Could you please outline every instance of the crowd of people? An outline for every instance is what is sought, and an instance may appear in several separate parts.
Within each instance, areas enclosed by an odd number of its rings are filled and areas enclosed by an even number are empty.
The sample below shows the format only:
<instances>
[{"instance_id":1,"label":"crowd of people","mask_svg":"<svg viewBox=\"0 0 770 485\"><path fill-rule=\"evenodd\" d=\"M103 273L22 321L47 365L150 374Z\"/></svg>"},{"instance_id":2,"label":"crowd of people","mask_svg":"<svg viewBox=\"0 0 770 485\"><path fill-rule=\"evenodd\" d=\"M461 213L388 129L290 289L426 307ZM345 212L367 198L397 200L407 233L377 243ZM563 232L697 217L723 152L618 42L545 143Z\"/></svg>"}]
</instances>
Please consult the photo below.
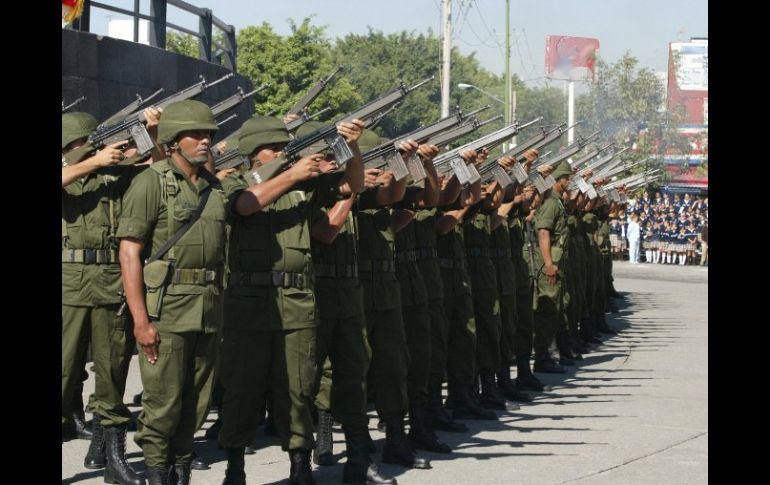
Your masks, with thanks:
<instances>
[{"instance_id":1,"label":"crowd of people","mask_svg":"<svg viewBox=\"0 0 770 485\"><path fill-rule=\"evenodd\" d=\"M658 193L653 197L650 192L645 192L643 196L638 198L629 198L626 213L626 219L614 219L610 226L613 257L622 260L627 249L628 259L632 264L646 263L690 265L708 265L708 197L663 193Z\"/></svg>"}]
</instances>

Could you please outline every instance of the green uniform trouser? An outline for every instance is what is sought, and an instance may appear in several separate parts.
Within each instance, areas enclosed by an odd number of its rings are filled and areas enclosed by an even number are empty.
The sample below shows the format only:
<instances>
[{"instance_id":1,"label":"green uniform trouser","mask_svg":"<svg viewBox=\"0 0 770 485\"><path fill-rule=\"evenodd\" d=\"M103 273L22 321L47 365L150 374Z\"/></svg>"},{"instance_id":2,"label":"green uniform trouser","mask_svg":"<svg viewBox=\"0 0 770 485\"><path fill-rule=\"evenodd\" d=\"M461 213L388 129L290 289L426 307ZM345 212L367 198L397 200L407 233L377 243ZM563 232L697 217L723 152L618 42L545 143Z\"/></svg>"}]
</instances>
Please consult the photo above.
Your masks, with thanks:
<instances>
[{"instance_id":1,"label":"green uniform trouser","mask_svg":"<svg viewBox=\"0 0 770 485\"><path fill-rule=\"evenodd\" d=\"M564 287L563 274L559 274L554 285L549 284L545 272L539 271L536 291L536 306L534 310L535 331L534 344L536 355L541 356L549 354L549 347L557 332L564 324Z\"/></svg>"},{"instance_id":2,"label":"green uniform trouser","mask_svg":"<svg viewBox=\"0 0 770 485\"><path fill-rule=\"evenodd\" d=\"M436 298L428 300L428 306L430 317L430 370L428 386L429 390L441 389L447 369L447 357L449 322L445 313L443 298Z\"/></svg>"},{"instance_id":3,"label":"green uniform trouser","mask_svg":"<svg viewBox=\"0 0 770 485\"><path fill-rule=\"evenodd\" d=\"M444 306L446 318L449 323L447 354L449 356L447 364L447 372L450 382L455 382L467 389L471 387L475 376L476 356L476 325L473 308L473 301L471 295L459 295L444 298Z\"/></svg>"},{"instance_id":4,"label":"green uniform trouser","mask_svg":"<svg viewBox=\"0 0 770 485\"><path fill-rule=\"evenodd\" d=\"M598 317L604 313L605 309L606 294L604 268L604 259L598 248L594 248L595 252L594 261L594 274L595 284L594 303L592 308L593 316Z\"/></svg>"},{"instance_id":5,"label":"green uniform trouser","mask_svg":"<svg viewBox=\"0 0 770 485\"><path fill-rule=\"evenodd\" d=\"M501 295L499 300L500 306L501 333L500 338L500 352L501 364L498 368L507 367L515 363L514 352L515 347L514 338L516 331L516 321L517 317L516 304L516 294L510 294L508 295Z\"/></svg>"},{"instance_id":6,"label":"green uniform trouser","mask_svg":"<svg viewBox=\"0 0 770 485\"><path fill-rule=\"evenodd\" d=\"M381 419L386 420L390 418L403 416L408 408L408 390L407 385L408 363L409 358L402 313L400 307L386 310L366 310L365 315L367 330L367 336L372 353L369 381L375 393L375 407Z\"/></svg>"},{"instance_id":7,"label":"green uniform trouser","mask_svg":"<svg viewBox=\"0 0 770 485\"><path fill-rule=\"evenodd\" d=\"M215 333L191 332L172 333L164 331L161 327L158 361L151 365L140 351L139 361L143 388L143 409L138 419L138 428L134 441L142 448L146 466L150 468L167 467L171 458L178 464L189 463L192 459L194 434L197 427L199 400L203 398L208 401L210 396L202 396L201 387L210 379L217 356L219 335Z\"/></svg>"},{"instance_id":8,"label":"green uniform trouser","mask_svg":"<svg viewBox=\"0 0 770 485\"><path fill-rule=\"evenodd\" d=\"M580 291L578 283L579 277L579 260L573 256L575 250L570 250L569 271L566 279L570 296L567 307L568 328L572 331L577 331L577 324L580 312Z\"/></svg>"},{"instance_id":9,"label":"green uniform trouser","mask_svg":"<svg viewBox=\"0 0 770 485\"><path fill-rule=\"evenodd\" d=\"M223 334L220 379L225 390L222 407L223 424L219 434L219 441L223 448L245 447L254 441L259 420L264 415L267 389L272 390L274 415L283 450L310 449L314 446L312 408L316 375L316 327L292 330L260 331L225 327Z\"/></svg>"},{"instance_id":10,"label":"green uniform trouser","mask_svg":"<svg viewBox=\"0 0 770 485\"><path fill-rule=\"evenodd\" d=\"M327 410L331 410L336 420L341 423L345 432L366 430L368 421L366 414L367 399L366 390L366 378L371 359L371 351L366 336L366 323L363 314L354 317L330 319L321 318L317 336L316 362L319 372L317 373L318 391L315 395L316 408ZM319 298L323 296L319 291Z\"/></svg>"},{"instance_id":11,"label":"green uniform trouser","mask_svg":"<svg viewBox=\"0 0 770 485\"><path fill-rule=\"evenodd\" d=\"M513 348L517 358L529 359L532 352L533 344L533 329L534 325L533 320L532 297L531 284L522 285L517 287L516 302L516 315L515 330L513 338Z\"/></svg>"},{"instance_id":12,"label":"green uniform trouser","mask_svg":"<svg viewBox=\"0 0 770 485\"><path fill-rule=\"evenodd\" d=\"M407 376L408 392L409 402L426 403L428 399L427 387L431 368L431 330L430 311L427 300L423 305L402 306L402 313L409 359Z\"/></svg>"},{"instance_id":13,"label":"green uniform trouser","mask_svg":"<svg viewBox=\"0 0 770 485\"><path fill-rule=\"evenodd\" d=\"M201 429L207 418L213 401L216 385L219 378L219 356L217 351L217 357L212 370L208 362L200 361L200 365L196 365L194 381L195 388L199 390L198 404L196 411L196 431ZM221 344L220 334L217 334L217 349Z\"/></svg>"},{"instance_id":14,"label":"green uniform trouser","mask_svg":"<svg viewBox=\"0 0 770 485\"><path fill-rule=\"evenodd\" d=\"M133 335L132 323L126 312L121 318L116 315L119 304L93 307L83 307L62 305L62 422L70 422L73 411L73 394L76 389L82 389L83 365L89 338L91 342L93 362L95 367L95 389L89 404L89 410L99 415L103 426L114 426L127 424L131 418L131 414L123 402L123 398L130 361L135 341Z\"/></svg>"},{"instance_id":15,"label":"green uniform trouser","mask_svg":"<svg viewBox=\"0 0 770 485\"><path fill-rule=\"evenodd\" d=\"M614 288L613 283L612 269L612 265L613 265L611 252L608 251L607 253L603 254L604 267L605 283L605 299L607 299Z\"/></svg>"},{"instance_id":16,"label":"green uniform trouser","mask_svg":"<svg viewBox=\"0 0 770 485\"><path fill-rule=\"evenodd\" d=\"M588 246L586 249L585 272L585 303L583 318L592 315L595 302L596 289L597 285L596 276L596 249L592 246Z\"/></svg>"}]
</instances>

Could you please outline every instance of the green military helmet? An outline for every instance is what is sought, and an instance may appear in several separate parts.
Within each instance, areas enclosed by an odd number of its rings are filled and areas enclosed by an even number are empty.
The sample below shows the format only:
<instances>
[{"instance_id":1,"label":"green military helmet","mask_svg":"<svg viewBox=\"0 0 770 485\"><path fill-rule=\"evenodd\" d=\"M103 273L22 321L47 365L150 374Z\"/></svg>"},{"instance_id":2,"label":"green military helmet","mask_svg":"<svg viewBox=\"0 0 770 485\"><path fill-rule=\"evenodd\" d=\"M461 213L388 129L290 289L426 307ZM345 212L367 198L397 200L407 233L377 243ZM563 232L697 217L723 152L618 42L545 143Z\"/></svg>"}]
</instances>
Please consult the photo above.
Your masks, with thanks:
<instances>
[{"instance_id":1,"label":"green military helmet","mask_svg":"<svg viewBox=\"0 0 770 485\"><path fill-rule=\"evenodd\" d=\"M238 148L241 155L249 156L262 146L278 143L287 143L291 140L283 122L275 117L261 116L254 116L245 122L240 129L240 135L238 141Z\"/></svg>"},{"instance_id":2,"label":"green military helmet","mask_svg":"<svg viewBox=\"0 0 770 485\"><path fill-rule=\"evenodd\" d=\"M91 114L83 112L71 112L62 115L62 150L71 143L81 138L87 137L96 129L98 122Z\"/></svg>"},{"instance_id":3,"label":"green military helmet","mask_svg":"<svg viewBox=\"0 0 770 485\"><path fill-rule=\"evenodd\" d=\"M169 104L163 111L158 127L158 143L163 143L168 144L174 142L179 134L186 131L205 130L213 132L217 131L218 127L215 121L211 110L209 106L199 101L191 100L185 100Z\"/></svg>"},{"instance_id":4,"label":"green military helmet","mask_svg":"<svg viewBox=\"0 0 770 485\"><path fill-rule=\"evenodd\" d=\"M571 166L568 161L564 160L555 168L551 175L555 179L553 180L557 180L561 177L568 176L568 177L572 175L572 170Z\"/></svg>"}]
</instances>

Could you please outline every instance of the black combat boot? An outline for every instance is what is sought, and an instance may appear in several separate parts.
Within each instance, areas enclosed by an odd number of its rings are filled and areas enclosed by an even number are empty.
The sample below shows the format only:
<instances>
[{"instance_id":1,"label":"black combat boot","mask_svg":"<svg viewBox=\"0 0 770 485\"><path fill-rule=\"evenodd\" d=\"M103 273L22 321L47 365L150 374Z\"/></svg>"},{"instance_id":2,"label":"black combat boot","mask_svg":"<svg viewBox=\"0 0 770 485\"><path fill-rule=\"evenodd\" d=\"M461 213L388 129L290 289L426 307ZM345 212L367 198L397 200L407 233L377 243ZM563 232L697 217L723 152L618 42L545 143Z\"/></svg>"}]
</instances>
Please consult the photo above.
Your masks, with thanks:
<instances>
[{"instance_id":1,"label":"black combat boot","mask_svg":"<svg viewBox=\"0 0 770 485\"><path fill-rule=\"evenodd\" d=\"M618 334L617 330L613 329L607 324L605 316L603 312L597 320L598 325L597 326L599 332L606 334L616 335Z\"/></svg>"},{"instance_id":2,"label":"black combat boot","mask_svg":"<svg viewBox=\"0 0 770 485\"><path fill-rule=\"evenodd\" d=\"M208 462L200 455L196 452L194 452L190 466L194 470L206 470L210 469Z\"/></svg>"},{"instance_id":3,"label":"black combat boot","mask_svg":"<svg viewBox=\"0 0 770 485\"><path fill-rule=\"evenodd\" d=\"M413 448L439 453L451 453L451 448L446 444L440 441L429 427L425 421L425 407L422 403L411 402L409 408L410 430L408 436L409 441Z\"/></svg>"},{"instance_id":4,"label":"black combat boot","mask_svg":"<svg viewBox=\"0 0 770 485\"><path fill-rule=\"evenodd\" d=\"M93 421L93 436L86 455L84 459L84 467L88 469L103 469L106 463L105 452L105 439L104 428L101 424L100 417L98 414L94 414Z\"/></svg>"},{"instance_id":5,"label":"black combat boot","mask_svg":"<svg viewBox=\"0 0 770 485\"><path fill-rule=\"evenodd\" d=\"M91 440L93 436L92 432L88 427L86 423L83 399L82 398L83 386L82 381L76 388L73 397L73 412L72 419L74 424L75 434L78 439Z\"/></svg>"},{"instance_id":6,"label":"black combat boot","mask_svg":"<svg viewBox=\"0 0 770 485\"><path fill-rule=\"evenodd\" d=\"M458 383L452 386L453 408L453 419L460 419L485 420L496 421L499 419L497 415L494 411L484 408L470 396L470 389Z\"/></svg>"},{"instance_id":7,"label":"black combat boot","mask_svg":"<svg viewBox=\"0 0 770 485\"><path fill-rule=\"evenodd\" d=\"M132 401L133 404L138 406L142 404L143 392L143 391L133 396Z\"/></svg>"},{"instance_id":8,"label":"black combat boot","mask_svg":"<svg viewBox=\"0 0 770 485\"><path fill-rule=\"evenodd\" d=\"M126 425L104 427L106 455L106 465L104 475L104 482L109 484L132 485L145 485L145 480L135 472L127 462L125 457L126 435Z\"/></svg>"},{"instance_id":9,"label":"black combat boot","mask_svg":"<svg viewBox=\"0 0 770 485\"><path fill-rule=\"evenodd\" d=\"M574 352L569 337L569 332L565 329L560 329L557 333L555 339L558 351L560 356L560 360L577 361L583 360L581 353ZM572 364L562 362L562 365L574 365L574 361Z\"/></svg>"},{"instance_id":10,"label":"black combat boot","mask_svg":"<svg viewBox=\"0 0 770 485\"><path fill-rule=\"evenodd\" d=\"M590 350L587 343L583 342L578 333L577 329L570 329L569 334L568 332L569 343L574 353L585 354L590 352Z\"/></svg>"},{"instance_id":11,"label":"black combat boot","mask_svg":"<svg viewBox=\"0 0 770 485\"><path fill-rule=\"evenodd\" d=\"M244 456L244 447L237 447L235 448L226 448L227 464L223 485L246 485L245 465Z\"/></svg>"},{"instance_id":12,"label":"black combat boot","mask_svg":"<svg viewBox=\"0 0 770 485\"><path fill-rule=\"evenodd\" d=\"M566 373L566 370L561 366L555 363L551 357L548 353L540 355L536 355L533 371L540 373L561 374Z\"/></svg>"},{"instance_id":13,"label":"black combat boot","mask_svg":"<svg viewBox=\"0 0 770 485\"><path fill-rule=\"evenodd\" d=\"M318 409L318 426L316 444L313 454L313 463L320 466L333 466L335 463L333 452L332 425L334 420L330 411Z\"/></svg>"},{"instance_id":14,"label":"black combat boot","mask_svg":"<svg viewBox=\"0 0 770 485\"><path fill-rule=\"evenodd\" d=\"M304 449L289 450L290 461L291 465L289 481L291 485L316 485L311 471L311 467L310 463L311 459L311 451Z\"/></svg>"},{"instance_id":15,"label":"black combat boot","mask_svg":"<svg viewBox=\"0 0 770 485\"><path fill-rule=\"evenodd\" d=\"M504 396L499 392L495 382L495 374L491 372L485 371L480 373L482 391L480 397L480 404L484 407L490 409L506 411L507 410L516 410L521 408L518 405L514 404L507 404Z\"/></svg>"},{"instance_id":16,"label":"black combat boot","mask_svg":"<svg viewBox=\"0 0 770 485\"><path fill-rule=\"evenodd\" d=\"M517 376L514 382L517 388L525 390L531 390L537 392L544 392L545 387L540 380L532 374L529 361L529 356L522 356L524 355L516 357L517 365Z\"/></svg>"},{"instance_id":17,"label":"black combat boot","mask_svg":"<svg viewBox=\"0 0 770 485\"><path fill-rule=\"evenodd\" d=\"M350 434L346 433L346 450L347 460L343 469L343 483L347 484L364 485L397 485L397 481L380 475L377 466L369 457L367 439L365 433L357 434Z\"/></svg>"},{"instance_id":18,"label":"black combat boot","mask_svg":"<svg viewBox=\"0 0 770 485\"><path fill-rule=\"evenodd\" d=\"M518 389L514 384L510 376L510 366L504 365L497 373L497 387L500 393L509 401L528 402L532 402L532 397Z\"/></svg>"},{"instance_id":19,"label":"black combat boot","mask_svg":"<svg viewBox=\"0 0 770 485\"><path fill-rule=\"evenodd\" d=\"M147 480L147 485L169 485L169 471L164 468L148 468L146 472Z\"/></svg>"},{"instance_id":20,"label":"black combat boot","mask_svg":"<svg viewBox=\"0 0 770 485\"><path fill-rule=\"evenodd\" d=\"M191 463L184 463L182 464L176 464L172 466L173 474L173 480L171 477L171 472L170 474L169 485L190 485L191 475Z\"/></svg>"},{"instance_id":21,"label":"black combat boot","mask_svg":"<svg viewBox=\"0 0 770 485\"><path fill-rule=\"evenodd\" d=\"M386 419L386 439L382 454L382 462L385 463L401 465L408 468L421 469L430 469L431 465L428 459L417 457L407 440L404 431L404 422L401 416Z\"/></svg>"},{"instance_id":22,"label":"black combat boot","mask_svg":"<svg viewBox=\"0 0 770 485\"><path fill-rule=\"evenodd\" d=\"M454 421L450 415L442 405L441 390L441 385L429 390L429 401L425 415L426 423L434 429L449 432L461 433L468 432L467 426L463 423L458 421Z\"/></svg>"}]
</instances>

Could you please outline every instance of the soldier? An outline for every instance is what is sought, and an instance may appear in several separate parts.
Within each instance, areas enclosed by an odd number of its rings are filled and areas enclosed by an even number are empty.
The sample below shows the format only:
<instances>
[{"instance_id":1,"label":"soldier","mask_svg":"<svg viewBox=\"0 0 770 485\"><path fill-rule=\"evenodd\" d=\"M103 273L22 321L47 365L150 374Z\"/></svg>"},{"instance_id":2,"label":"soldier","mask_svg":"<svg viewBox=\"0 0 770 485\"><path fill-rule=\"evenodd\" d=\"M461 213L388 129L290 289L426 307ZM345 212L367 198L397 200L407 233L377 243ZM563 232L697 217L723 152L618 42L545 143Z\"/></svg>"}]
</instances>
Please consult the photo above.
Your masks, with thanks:
<instances>
[{"instance_id":1,"label":"soldier","mask_svg":"<svg viewBox=\"0 0 770 485\"><path fill-rule=\"evenodd\" d=\"M131 181L144 167L115 165L127 156L118 148L127 143L122 141L107 146L86 160L62 167L62 410L63 440L70 431L73 401L77 403L76 413L82 413L82 375L87 345L90 339L95 370L95 389L90 406L94 414L94 434L83 464L87 469L105 468L105 480L115 480L121 483L139 484L144 482L125 461L125 437L131 415L122 401L134 342L131 321L126 314L117 315L122 293L117 239L118 219L121 215L122 198ZM62 115L62 155L84 145L87 136L98 126L91 114L76 112ZM146 111L150 133L154 135L158 111Z\"/></svg>"},{"instance_id":2,"label":"soldier","mask_svg":"<svg viewBox=\"0 0 770 485\"><path fill-rule=\"evenodd\" d=\"M558 330L566 325L564 318L563 256L566 250L568 241L567 218L562 199L562 195L569 183L572 173L568 162L564 161L555 168L552 175L556 182L544 195L543 204L538 210L534 223L539 250L534 252L535 269L537 273L537 282L535 286L534 305L534 317L536 324L543 330L535 333L535 372L547 372L555 370L548 348Z\"/></svg>"},{"instance_id":3,"label":"soldier","mask_svg":"<svg viewBox=\"0 0 770 485\"><path fill-rule=\"evenodd\" d=\"M261 183L253 184L241 173L229 177L238 183L233 196L233 210L228 214L232 221L228 251L228 275L225 296L225 320L222 345L221 377L224 393L219 441L226 452L228 462L224 484L245 484L244 459L245 447L254 441L260 413L264 413L266 391L272 390L275 418L283 450L288 452L291 464L289 481L293 484L314 484L310 466L310 456L313 445L312 403L316 377L316 334L319 321L316 310L310 240L312 223L327 197L349 196L362 188L362 169L354 142L360 134L360 122L340 124L337 131L348 140L356 157L349 162L342 177L319 177L322 154L309 155L299 160L286 170ZM257 116L246 121L241 128L238 144L240 153L250 159L253 170L264 164L280 163L281 151L290 140L284 124L276 118Z\"/></svg>"},{"instance_id":4,"label":"soldier","mask_svg":"<svg viewBox=\"0 0 770 485\"><path fill-rule=\"evenodd\" d=\"M149 484L189 483L197 409L202 384L209 381L201 374L212 371L217 355L218 331L222 321L221 286L224 262L226 197L220 181L202 167L209 159L210 135L218 129L209 107L198 101L188 100L170 104L166 109L158 127L158 142L168 146L171 156L156 163L135 178L124 198L124 208L117 233L120 243L120 258L127 303L134 320L134 334L141 353L139 361L144 391L135 442L143 449Z\"/></svg>"},{"instance_id":5,"label":"soldier","mask_svg":"<svg viewBox=\"0 0 770 485\"><path fill-rule=\"evenodd\" d=\"M315 289L319 320L316 360L320 385L315 401L318 412L318 437L313 461L320 465L333 465L332 444L332 424L335 418L341 423L345 436L347 461L343 471L343 483L366 484L397 484L396 480L380 476L376 464L370 461L368 453L366 377L371 358L371 352L366 336L366 324L363 307L363 289L358 279L356 232L352 210L357 193L327 198L311 229L313 266L315 274ZM377 145L379 138L371 131L365 130L357 142L360 151L364 152ZM320 163L321 172L337 178L343 176L328 153ZM307 122L296 132L299 138L325 125L319 122Z\"/></svg>"}]
</instances>

